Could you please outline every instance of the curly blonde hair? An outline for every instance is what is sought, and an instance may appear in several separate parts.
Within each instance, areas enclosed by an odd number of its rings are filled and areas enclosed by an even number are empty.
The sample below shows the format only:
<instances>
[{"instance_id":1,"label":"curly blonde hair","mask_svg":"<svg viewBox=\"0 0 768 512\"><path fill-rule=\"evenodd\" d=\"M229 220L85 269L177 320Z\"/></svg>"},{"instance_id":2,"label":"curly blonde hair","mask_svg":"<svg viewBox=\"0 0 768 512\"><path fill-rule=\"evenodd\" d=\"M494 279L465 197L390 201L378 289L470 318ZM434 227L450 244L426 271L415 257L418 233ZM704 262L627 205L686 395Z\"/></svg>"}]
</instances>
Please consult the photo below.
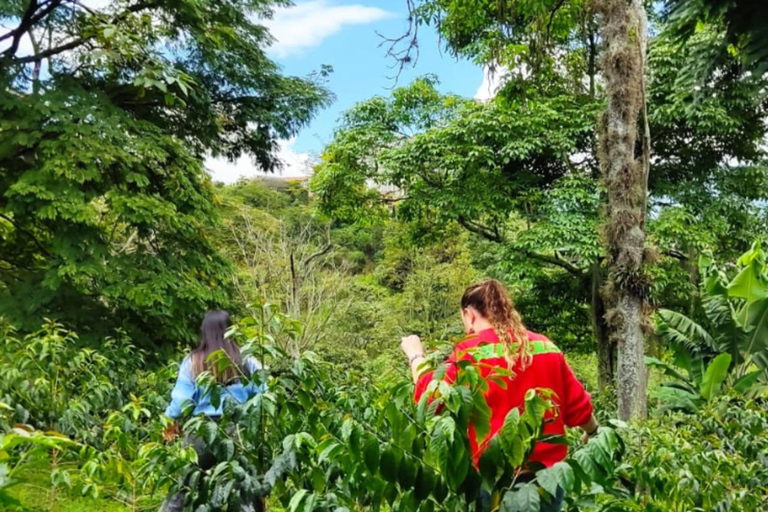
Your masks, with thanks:
<instances>
[{"instance_id":1,"label":"curly blonde hair","mask_svg":"<svg viewBox=\"0 0 768 512\"><path fill-rule=\"evenodd\" d=\"M528 333L505 288L499 281L491 279L478 283L467 288L462 296L461 303L462 310L472 306L490 322L503 347L505 357L509 365L510 369L519 363L522 370L530 364L531 359L529 345Z\"/></svg>"}]
</instances>

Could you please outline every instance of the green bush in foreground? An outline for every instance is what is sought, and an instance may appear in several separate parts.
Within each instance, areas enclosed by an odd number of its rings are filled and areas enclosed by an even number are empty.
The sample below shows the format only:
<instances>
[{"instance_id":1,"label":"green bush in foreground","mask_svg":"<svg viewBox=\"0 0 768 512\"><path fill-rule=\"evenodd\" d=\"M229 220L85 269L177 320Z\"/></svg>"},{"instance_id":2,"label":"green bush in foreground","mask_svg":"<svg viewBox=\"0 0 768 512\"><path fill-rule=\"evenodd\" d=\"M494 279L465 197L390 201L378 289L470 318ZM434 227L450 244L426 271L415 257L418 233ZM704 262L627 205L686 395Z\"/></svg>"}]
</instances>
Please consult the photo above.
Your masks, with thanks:
<instances>
[{"instance_id":1,"label":"green bush in foreground","mask_svg":"<svg viewBox=\"0 0 768 512\"><path fill-rule=\"evenodd\" d=\"M609 426L585 446L576 445L574 434L560 441L573 444L569 459L549 469L538 469L534 483L516 482L516 468L525 463L552 403L545 389L529 394L524 411L513 411L476 469L471 463L467 426L473 424L481 437L488 410L481 393L486 383L469 362L461 368L458 386L434 383L435 402L414 404L410 382L396 375L382 385L318 359L310 353L294 359L271 347L274 342L297 336L299 325L267 305L237 328L243 348L267 364L253 379L269 385L269 391L240 406L226 404L227 415L220 425L198 416L185 419L184 431L199 436L217 456L218 464L204 472L195 464L196 454L179 441L167 445L160 439L171 369L132 369L132 379L122 373L122 357L111 355L102 369L130 387L114 397L115 405L81 418L88 419L65 440L54 434L37 434L28 428L9 431L25 411L42 428L59 406L45 400L24 402L25 379L3 381L6 406L0 407L0 426L6 443L13 441L0 460L0 472L24 479L34 473L34 480L10 489L11 477L2 481L0 495L21 501L19 510L58 510L63 498L82 492L137 511L155 507L167 491L187 490L189 511L230 511L257 497L269 495L271 503L290 512L365 510L447 512L480 510L479 490L488 491L499 512L538 511L560 485L568 490L565 511L685 511L696 510L761 511L768 503L768 416L764 400L715 396L696 413L675 412L615 430ZM61 380L56 393L77 404L89 397L79 379ZM59 326L13 346L18 349L39 347L42 339L74 338ZM3 371L21 370L31 363L15 351L2 359ZM70 364L81 351L74 342L61 345L60 362ZM29 490L47 478L52 481L42 500L30 499ZM215 395L219 392L208 376L202 374L200 382ZM56 446L26 440L39 435L49 436ZM34 460L34 467L17 464L21 460Z\"/></svg>"},{"instance_id":2,"label":"green bush in foreground","mask_svg":"<svg viewBox=\"0 0 768 512\"><path fill-rule=\"evenodd\" d=\"M480 437L488 436L490 411L482 393L488 384L475 364L462 363L455 386L436 380L432 385L436 400L413 403L411 383L400 377L381 388L360 377L318 361L311 353L293 360L271 346L281 336L296 336L295 324L266 305L258 317L242 324L243 349L258 356L268 367L251 377L255 382L269 384L269 391L239 406L227 402L221 424L197 416L186 420L184 430L195 434L217 458L218 464L206 472L189 463L190 451L159 443L147 445L142 456L151 461L146 470L166 477L172 491L184 491L190 511L233 511L270 493L291 512L308 512L330 510L389 509L397 511L481 511L480 491L489 492L493 505L507 511L538 511L541 504L552 499L559 485L567 490L572 504L598 496L627 495L616 478L617 460L625 447L615 431L608 427L566 461L549 468L538 468L534 483L519 483L519 468L526 464L536 441L540 439L544 420L554 410L549 390L532 390L527 396L524 410L512 410L499 434L492 439L477 468L473 467L468 428L471 423ZM207 385L214 401L224 396L210 378L202 375L202 382ZM549 442L568 442L550 438Z\"/></svg>"},{"instance_id":3,"label":"green bush in foreground","mask_svg":"<svg viewBox=\"0 0 768 512\"><path fill-rule=\"evenodd\" d=\"M627 439L629 448L627 462L633 469L635 503L627 510L643 510L651 512L684 511L700 510L705 511L751 512L768 509L768 402L725 396L711 401L696 414L675 413L648 421L641 426L631 429Z\"/></svg>"}]
</instances>

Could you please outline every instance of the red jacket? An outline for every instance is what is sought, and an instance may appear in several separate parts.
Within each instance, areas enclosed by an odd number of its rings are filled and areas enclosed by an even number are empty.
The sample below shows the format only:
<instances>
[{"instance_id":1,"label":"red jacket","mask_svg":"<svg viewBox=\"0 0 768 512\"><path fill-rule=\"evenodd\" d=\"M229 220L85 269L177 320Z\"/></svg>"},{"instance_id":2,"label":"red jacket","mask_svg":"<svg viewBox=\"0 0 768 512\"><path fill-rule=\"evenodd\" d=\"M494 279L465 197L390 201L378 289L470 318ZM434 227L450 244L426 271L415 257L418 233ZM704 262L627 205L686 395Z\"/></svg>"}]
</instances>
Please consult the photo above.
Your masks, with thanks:
<instances>
[{"instance_id":1,"label":"red jacket","mask_svg":"<svg viewBox=\"0 0 768 512\"><path fill-rule=\"evenodd\" d=\"M476 465L489 439L498 432L510 410L524 405L524 395L531 388L542 388L554 391L553 401L557 407L557 413L549 417L543 429L546 435L563 435L566 427L574 427L587 423L593 412L590 395L576 378L560 350L547 337L531 332L527 332L531 343L532 363L523 371L518 362L513 369L514 377L505 377L506 389L490 380L486 400L492 412L490 434L481 447L477 445L474 429L471 425L469 435ZM508 368L507 362L503 354L503 349L493 329L487 329L459 343L447 361L445 380L450 383L456 379L457 368L454 363L459 360L482 361L481 371L484 377L488 376L494 366ZM548 467L567 458L567 446L560 444L537 443L529 460L539 462ZM415 398L418 402L433 378L433 371L421 376L416 385Z\"/></svg>"}]
</instances>

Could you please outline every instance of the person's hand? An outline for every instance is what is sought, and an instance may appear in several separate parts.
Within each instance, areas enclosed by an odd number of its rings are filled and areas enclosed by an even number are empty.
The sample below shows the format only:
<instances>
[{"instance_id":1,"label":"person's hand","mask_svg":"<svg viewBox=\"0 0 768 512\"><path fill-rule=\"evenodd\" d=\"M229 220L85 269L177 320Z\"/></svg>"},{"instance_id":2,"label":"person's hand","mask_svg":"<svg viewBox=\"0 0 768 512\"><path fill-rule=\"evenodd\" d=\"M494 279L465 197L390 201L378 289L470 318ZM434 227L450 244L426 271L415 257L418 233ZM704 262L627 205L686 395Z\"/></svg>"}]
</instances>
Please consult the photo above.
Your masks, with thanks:
<instances>
[{"instance_id":1,"label":"person's hand","mask_svg":"<svg viewBox=\"0 0 768 512\"><path fill-rule=\"evenodd\" d=\"M599 424L593 413L587 422L579 426L583 432L581 438L582 444L586 444L590 438L597 434L599 428Z\"/></svg>"},{"instance_id":2,"label":"person's hand","mask_svg":"<svg viewBox=\"0 0 768 512\"><path fill-rule=\"evenodd\" d=\"M597 434L597 429L600 427L595 427L594 431L593 429L591 436L587 431L583 431L581 437L581 442L582 444L586 444L589 440Z\"/></svg>"},{"instance_id":3,"label":"person's hand","mask_svg":"<svg viewBox=\"0 0 768 512\"><path fill-rule=\"evenodd\" d=\"M409 359L414 356L418 355L423 354L424 350L419 336L415 335L412 335L401 338L400 348Z\"/></svg>"},{"instance_id":4,"label":"person's hand","mask_svg":"<svg viewBox=\"0 0 768 512\"><path fill-rule=\"evenodd\" d=\"M179 433L179 423L175 421L166 426L166 427L163 431L162 435L164 440L169 443L174 441L178 437Z\"/></svg>"}]
</instances>

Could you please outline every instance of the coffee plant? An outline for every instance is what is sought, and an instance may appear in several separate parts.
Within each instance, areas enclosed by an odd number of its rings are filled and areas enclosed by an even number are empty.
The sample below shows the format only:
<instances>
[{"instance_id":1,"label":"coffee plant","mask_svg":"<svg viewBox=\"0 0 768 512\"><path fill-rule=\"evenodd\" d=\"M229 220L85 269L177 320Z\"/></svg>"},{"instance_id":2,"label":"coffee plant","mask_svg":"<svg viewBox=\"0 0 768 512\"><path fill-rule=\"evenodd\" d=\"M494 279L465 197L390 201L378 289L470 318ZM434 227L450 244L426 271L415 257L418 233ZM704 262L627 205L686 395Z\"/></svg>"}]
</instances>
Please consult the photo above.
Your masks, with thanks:
<instances>
[{"instance_id":1,"label":"coffee plant","mask_svg":"<svg viewBox=\"0 0 768 512\"><path fill-rule=\"evenodd\" d=\"M121 333L103 341L97 349L82 344L77 335L55 322L49 321L39 330L23 337L17 336L12 329L5 328L0 346L0 395L5 401L0 418L0 432L18 432L22 429L42 429L52 439L73 440L77 445L67 445L68 450L38 442L34 455L36 466L49 466L52 504L58 489L76 484L81 494L105 497L124 504L132 511L153 500L144 490L153 482L152 476L140 471L144 461L139 457L142 444L159 438L162 418L175 368L162 367L149 371L142 370L146 357ZM9 456L31 459L15 445ZM16 470L17 480L25 478L24 465ZM28 437L33 441L40 439L40 434Z\"/></svg>"},{"instance_id":2,"label":"coffee plant","mask_svg":"<svg viewBox=\"0 0 768 512\"><path fill-rule=\"evenodd\" d=\"M11 510L20 509L22 504L9 493L12 487L25 483L26 479L26 470L40 463L48 463L52 453L61 454L76 449L75 444L64 435L54 432L44 432L38 431L26 425L17 425L11 429L0 431L0 510ZM65 480L68 484L69 474L53 468L51 476L55 484L60 480ZM51 491L55 492L56 486Z\"/></svg>"},{"instance_id":3,"label":"coffee plant","mask_svg":"<svg viewBox=\"0 0 768 512\"><path fill-rule=\"evenodd\" d=\"M644 510L649 512L702 510L724 512L749 512L768 509L768 415L765 400L751 400L738 396L724 395L707 402L697 413L674 412L665 417L652 420L641 426L629 430L627 438L630 449L626 456L632 468L633 491L636 499L630 510Z\"/></svg>"},{"instance_id":4,"label":"coffee plant","mask_svg":"<svg viewBox=\"0 0 768 512\"><path fill-rule=\"evenodd\" d=\"M569 494L569 504L600 494L626 495L618 478L623 443L615 430L608 426L567 460L549 468L537 468L528 459L536 442L540 440L546 415L556 413L548 390L530 390L523 408L510 412L500 433L492 438L477 465L473 462L468 431L471 424L482 438L487 436L490 411L482 395L488 384L475 364L462 363L456 383L450 386L436 378L429 391L434 400L413 401L413 386L402 377L394 377L385 386L377 386L362 377L321 362L311 352L293 359L273 346L279 336L294 336L297 325L266 304L234 334L242 337L244 352L258 355L265 368L250 377L256 384L266 384L269 390L240 405L229 402L212 379L200 378L214 401L225 400L225 413L219 423L203 417L188 417L182 430L196 439L215 462L208 467L181 441L169 447L157 442L143 447L147 472L159 475L157 486L168 485L171 492L184 492L186 508L197 511L238 511L270 495L290 512L363 510L424 511L484 510L484 494L495 511L536 511L555 496L560 486ZM522 466L536 471L533 481L519 482ZM564 439L548 438L547 442L568 442Z\"/></svg>"}]
</instances>

